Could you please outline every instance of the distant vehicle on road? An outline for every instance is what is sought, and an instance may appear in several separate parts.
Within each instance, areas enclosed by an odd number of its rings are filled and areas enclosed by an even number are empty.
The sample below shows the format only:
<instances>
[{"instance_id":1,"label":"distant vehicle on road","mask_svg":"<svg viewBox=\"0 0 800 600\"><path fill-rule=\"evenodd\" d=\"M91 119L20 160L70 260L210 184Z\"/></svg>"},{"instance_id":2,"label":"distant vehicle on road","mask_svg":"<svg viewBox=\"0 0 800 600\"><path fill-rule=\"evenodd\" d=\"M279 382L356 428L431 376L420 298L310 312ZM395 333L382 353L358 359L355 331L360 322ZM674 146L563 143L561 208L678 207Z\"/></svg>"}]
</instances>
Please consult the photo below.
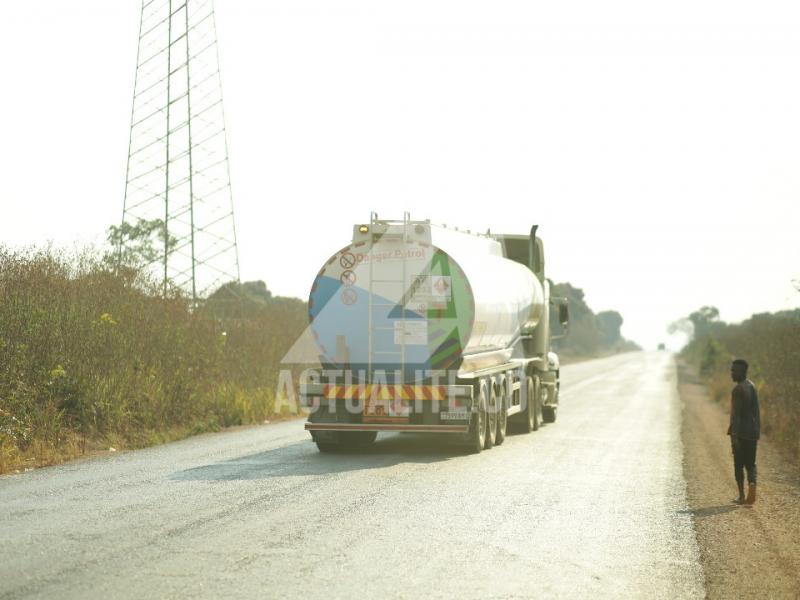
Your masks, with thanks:
<instances>
[{"instance_id":1,"label":"distant vehicle on road","mask_svg":"<svg viewBox=\"0 0 800 600\"><path fill-rule=\"evenodd\" d=\"M559 358L551 349L550 311L555 308L564 332L569 319L566 299L552 298L545 274L544 247L534 225L528 235L480 234L410 219L407 213L403 220L380 220L374 213L368 223L354 225L352 242L328 258L313 283L309 299L309 319L322 367L300 384L301 402L311 409L305 426L322 452L371 444L380 431L427 432L457 435L467 450L476 453L503 443L510 423L526 433L556 419L559 401Z\"/></svg>"},{"instance_id":2,"label":"distant vehicle on road","mask_svg":"<svg viewBox=\"0 0 800 600\"><path fill-rule=\"evenodd\" d=\"M657 348L659 351L663 351L666 350L666 347L664 343L659 343Z\"/></svg>"}]
</instances>

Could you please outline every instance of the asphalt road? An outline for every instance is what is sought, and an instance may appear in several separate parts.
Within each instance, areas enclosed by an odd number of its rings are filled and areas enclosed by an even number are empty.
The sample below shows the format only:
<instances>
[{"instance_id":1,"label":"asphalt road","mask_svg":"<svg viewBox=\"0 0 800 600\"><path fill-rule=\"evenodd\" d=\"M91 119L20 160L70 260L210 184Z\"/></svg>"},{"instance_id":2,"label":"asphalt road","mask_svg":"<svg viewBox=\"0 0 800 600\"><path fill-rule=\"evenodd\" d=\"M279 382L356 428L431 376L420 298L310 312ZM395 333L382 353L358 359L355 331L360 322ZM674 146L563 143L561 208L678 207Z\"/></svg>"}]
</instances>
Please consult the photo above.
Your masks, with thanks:
<instances>
[{"instance_id":1,"label":"asphalt road","mask_svg":"<svg viewBox=\"0 0 800 600\"><path fill-rule=\"evenodd\" d=\"M475 456L458 454L443 440L408 434L383 434L372 448L359 455L321 455L297 421L201 436L168 445L0 478L0 598L285 598L494 598L589 597L690 598L703 596L703 581L682 471L680 409L672 357L665 353L636 353L567 366L563 370L562 405L557 422L529 435L511 435L503 445Z\"/></svg>"}]
</instances>

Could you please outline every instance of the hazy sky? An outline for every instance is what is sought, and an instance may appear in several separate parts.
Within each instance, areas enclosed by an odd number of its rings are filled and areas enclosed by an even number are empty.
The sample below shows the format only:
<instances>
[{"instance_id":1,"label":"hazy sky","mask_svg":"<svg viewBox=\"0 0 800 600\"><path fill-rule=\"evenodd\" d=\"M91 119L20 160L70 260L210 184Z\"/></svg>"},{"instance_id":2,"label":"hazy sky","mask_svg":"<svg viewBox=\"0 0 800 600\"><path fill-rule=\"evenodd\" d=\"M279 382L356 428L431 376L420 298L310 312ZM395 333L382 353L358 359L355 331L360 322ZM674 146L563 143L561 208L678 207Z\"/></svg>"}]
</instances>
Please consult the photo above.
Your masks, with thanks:
<instances>
[{"instance_id":1,"label":"hazy sky","mask_svg":"<svg viewBox=\"0 0 800 600\"><path fill-rule=\"evenodd\" d=\"M704 304L716 304L725 320L800 304L790 280L800 277L800 75L800 6L795 2L518 2L331 0L216 0L217 21L243 279L263 279L274 293L304 297L322 261L349 241L352 223L368 219L371 209L386 217L411 216L473 229L525 233L533 222L541 225L549 277L581 286L594 310L617 309L625 316L624 334L650 347L663 339L666 323ZM54 241L59 244L102 240L104 229L121 218L140 3L136 0L5 2L0 19L0 48L3 82L0 98L1 240L12 245Z\"/></svg>"}]
</instances>

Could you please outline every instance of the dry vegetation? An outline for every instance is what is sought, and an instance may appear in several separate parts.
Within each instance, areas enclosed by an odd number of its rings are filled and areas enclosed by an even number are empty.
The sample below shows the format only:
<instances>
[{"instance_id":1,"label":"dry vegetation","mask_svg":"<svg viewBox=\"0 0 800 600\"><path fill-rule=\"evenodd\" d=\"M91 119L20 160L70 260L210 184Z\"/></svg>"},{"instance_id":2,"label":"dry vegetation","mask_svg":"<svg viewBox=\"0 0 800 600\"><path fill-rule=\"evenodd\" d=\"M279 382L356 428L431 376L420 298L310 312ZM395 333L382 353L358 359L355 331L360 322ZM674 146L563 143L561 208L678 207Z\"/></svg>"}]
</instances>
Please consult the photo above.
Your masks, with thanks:
<instances>
[{"instance_id":1,"label":"dry vegetation","mask_svg":"<svg viewBox=\"0 0 800 600\"><path fill-rule=\"evenodd\" d=\"M307 324L305 303L295 299L272 297L261 283L224 288L199 309L192 311L186 298L178 293L167 299L134 268L117 275L93 255L65 256L50 250L11 251L0 247L0 472L58 462L95 448L143 446L225 426L260 422L272 415L280 359Z\"/></svg>"},{"instance_id":2,"label":"dry vegetation","mask_svg":"<svg viewBox=\"0 0 800 600\"><path fill-rule=\"evenodd\" d=\"M746 359L750 365L748 376L758 388L761 412L762 432L770 437L792 461L800 461L800 378L800 310L780 313L755 315L741 324L727 324L716 320L716 311L711 307L706 307L689 317L695 329L695 338L684 350L684 356L697 366L708 382L713 399L728 404L733 383L729 376L730 361L737 357Z\"/></svg>"}]
</instances>

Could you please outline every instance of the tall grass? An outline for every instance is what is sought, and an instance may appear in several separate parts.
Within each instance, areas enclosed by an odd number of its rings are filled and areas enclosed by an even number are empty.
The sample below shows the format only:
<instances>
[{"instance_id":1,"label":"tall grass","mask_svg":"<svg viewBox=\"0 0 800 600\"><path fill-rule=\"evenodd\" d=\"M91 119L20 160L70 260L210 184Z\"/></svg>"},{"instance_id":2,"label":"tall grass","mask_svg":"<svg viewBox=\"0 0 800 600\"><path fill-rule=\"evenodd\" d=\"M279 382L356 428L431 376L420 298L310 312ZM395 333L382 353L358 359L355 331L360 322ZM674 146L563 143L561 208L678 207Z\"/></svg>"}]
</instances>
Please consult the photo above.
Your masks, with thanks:
<instances>
[{"instance_id":1,"label":"tall grass","mask_svg":"<svg viewBox=\"0 0 800 600\"><path fill-rule=\"evenodd\" d=\"M167 299L140 273L130 270L115 275L90 253L70 257L49 249L10 250L0 247L0 473L25 465L53 463L95 447L110 445L136 447L225 426L259 422L272 415L280 359L306 326L306 307L300 300L285 298L244 299L220 312L212 302L192 311L187 298L177 292Z\"/></svg>"},{"instance_id":2,"label":"tall grass","mask_svg":"<svg viewBox=\"0 0 800 600\"><path fill-rule=\"evenodd\" d=\"M750 365L748 376L755 384L759 392L762 431L772 439L790 459L800 462L800 318L797 313L788 313L781 314L764 314L756 315L740 324L715 323L709 332L691 342L684 351L685 355L696 364L707 379L713 397L727 408L733 384L729 376L730 361L734 358L744 358Z\"/></svg>"}]
</instances>

